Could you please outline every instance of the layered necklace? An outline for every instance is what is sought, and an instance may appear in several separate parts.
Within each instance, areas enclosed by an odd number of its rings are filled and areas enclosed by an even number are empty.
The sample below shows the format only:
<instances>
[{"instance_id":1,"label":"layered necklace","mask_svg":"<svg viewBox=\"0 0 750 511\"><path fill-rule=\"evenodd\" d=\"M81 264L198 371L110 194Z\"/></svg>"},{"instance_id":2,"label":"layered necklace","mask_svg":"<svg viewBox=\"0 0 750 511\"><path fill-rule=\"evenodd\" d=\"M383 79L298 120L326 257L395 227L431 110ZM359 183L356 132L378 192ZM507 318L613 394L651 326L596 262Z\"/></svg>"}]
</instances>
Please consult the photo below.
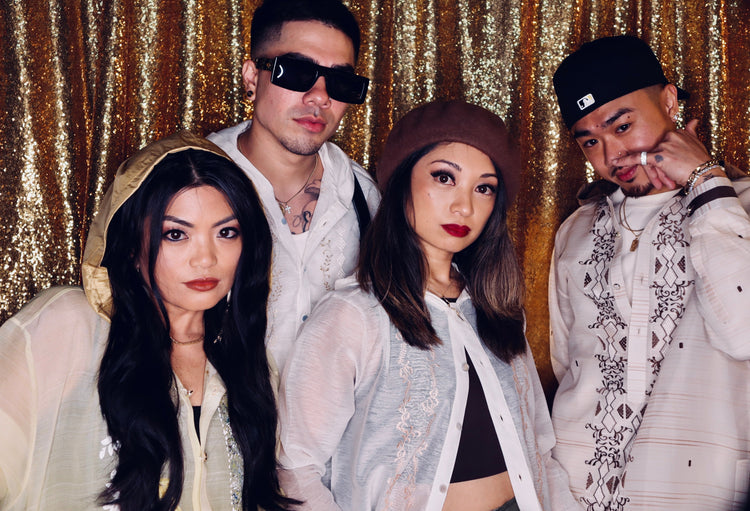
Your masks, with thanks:
<instances>
[{"instance_id":1,"label":"layered necklace","mask_svg":"<svg viewBox=\"0 0 750 511\"><path fill-rule=\"evenodd\" d=\"M639 239L646 227L639 229L634 229L629 225L625 211L625 205L627 198L625 196L619 210L619 214L620 224L626 229L633 234L634 238L630 246L630 251L633 252L637 250L639 243Z\"/></svg>"},{"instance_id":2,"label":"layered necklace","mask_svg":"<svg viewBox=\"0 0 750 511\"><path fill-rule=\"evenodd\" d=\"M315 156L315 161L314 165L302 187L290 197L286 201L279 200L274 194L274 197L278 204L283 214L289 214L292 208L288 204L305 189L310 181L316 170L318 165L318 161L319 157L317 152Z\"/></svg>"}]
</instances>

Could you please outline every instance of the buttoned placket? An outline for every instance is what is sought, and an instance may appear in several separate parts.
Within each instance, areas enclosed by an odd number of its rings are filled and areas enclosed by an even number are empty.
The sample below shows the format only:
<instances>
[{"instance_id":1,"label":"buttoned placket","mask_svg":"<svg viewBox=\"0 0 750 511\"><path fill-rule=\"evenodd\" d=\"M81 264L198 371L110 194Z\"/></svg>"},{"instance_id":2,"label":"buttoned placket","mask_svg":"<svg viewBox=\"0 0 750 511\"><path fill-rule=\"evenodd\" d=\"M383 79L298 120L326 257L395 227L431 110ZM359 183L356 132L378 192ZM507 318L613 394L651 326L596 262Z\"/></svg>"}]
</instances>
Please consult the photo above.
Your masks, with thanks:
<instances>
[{"instance_id":1,"label":"buttoned placket","mask_svg":"<svg viewBox=\"0 0 750 511\"><path fill-rule=\"evenodd\" d=\"M193 465L194 469L193 486L191 497L193 508L210 511L211 508L206 490L207 482L206 464L209 454L206 450L208 430L211 420L216 411L225 392L224 388L215 369L207 361L204 378L203 400L201 404L201 415L199 419L200 437L195 429L194 412L188 396L188 392L177 378L178 388L178 393L186 419L187 435L190 441L190 448L194 462Z\"/></svg>"},{"instance_id":2,"label":"buttoned placket","mask_svg":"<svg viewBox=\"0 0 750 511\"><path fill-rule=\"evenodd\" d=\"M465 291L455 303L447 303L428 292L427 299L434 303L440 302L441 306L448 309L446 313L453 357L457 368L456 396L451 413L451 425L448 429L449 438L455 436L455 450L449 455L445 452L441 454L435 481L428 503L427 509L441 509L450 483L451 472L445 465L453 466L461 433L463 416L465 411L468 394L468 375L469 365L465 355L468 353L473 362L486 396L494 396L486 401L503 451L514 492L520 508L526 510L541 510L526 454L503 391L491 362L476 333L461 311L461 304L470 300ZM435 494L435 485L439 493ZM445 444L449 444L448 437Z\"/></svg>"}]
</instances>

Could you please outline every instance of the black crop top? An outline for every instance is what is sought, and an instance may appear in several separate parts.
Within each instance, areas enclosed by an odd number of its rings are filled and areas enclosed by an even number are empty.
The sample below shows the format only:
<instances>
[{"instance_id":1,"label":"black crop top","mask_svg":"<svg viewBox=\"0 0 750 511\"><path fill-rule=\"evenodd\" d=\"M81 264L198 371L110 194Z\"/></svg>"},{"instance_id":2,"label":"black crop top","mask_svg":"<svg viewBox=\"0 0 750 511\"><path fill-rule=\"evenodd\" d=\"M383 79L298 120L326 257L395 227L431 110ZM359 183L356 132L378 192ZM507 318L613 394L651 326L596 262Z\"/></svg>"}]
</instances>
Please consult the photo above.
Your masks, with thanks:
<instances>
[{"instance_id":1,"label":"black crop top","mask_svg":"<svg viewBox=\"0 0 750 511\"><path fill-rule=\"evenodd\" d=\"M200 431L199 426L200 422L201 406L192 406L193 410L194 423L197 436L200 442Z\"/></svg>"},{"instance_id":2,"label":"black crop top","mask_svg":"<svg viewBox=\"0 0 750 511\"><path fill-rule=\"evenodd\" d=\"M466 357L469 368L469 388L463 425L459 445L451 479L451 483L477 479L494 475L507 471L505 460L494 427L481 383L467 352Z\"/></svg>"}]
</instances>

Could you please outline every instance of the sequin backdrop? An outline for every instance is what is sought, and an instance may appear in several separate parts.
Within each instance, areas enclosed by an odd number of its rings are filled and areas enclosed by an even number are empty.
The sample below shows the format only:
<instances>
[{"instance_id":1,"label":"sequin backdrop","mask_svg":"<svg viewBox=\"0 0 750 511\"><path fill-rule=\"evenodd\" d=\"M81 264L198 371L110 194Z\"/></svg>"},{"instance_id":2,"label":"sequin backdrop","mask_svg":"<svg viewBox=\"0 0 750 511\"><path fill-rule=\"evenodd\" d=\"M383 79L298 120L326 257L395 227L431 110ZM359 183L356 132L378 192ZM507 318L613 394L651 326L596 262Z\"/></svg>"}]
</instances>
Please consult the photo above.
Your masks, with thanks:
<instances>
[{"instance_id":1,"label":"sequin backdrop","mask_svg":"<svg viewBox=\"0 0 750 511\"><path fill-rule=\"evenodd\" d=\"M0 0L1 90L0 101L0 322L6 319L37 292L52 285L79 283L79 262L89 223L119 163L149 141L185 127L203 135L252 115L244 98L239 69L249 49L249 21L259 0ZM486 107L505 118L521 144L524 165L521 196L511 213L512 228L527 279L528 335L547 391L554 387L548 355L547 276L555 229L575 207L574 192L592 174L561 125L551 83L552 73L562 58L580 43L599 36L632 33L648 39L665 66L669 78L693 93L682 114L700 119L702 135L712 152L747 169L750 152L750 3L746 0L585 0L347 0L362 26L363 39L359 70L373 79L367 103L350 109L335 139L353 158L372 170L392 122L418 103L437 98L462 97Z\"/></svg>"}]
</instances>

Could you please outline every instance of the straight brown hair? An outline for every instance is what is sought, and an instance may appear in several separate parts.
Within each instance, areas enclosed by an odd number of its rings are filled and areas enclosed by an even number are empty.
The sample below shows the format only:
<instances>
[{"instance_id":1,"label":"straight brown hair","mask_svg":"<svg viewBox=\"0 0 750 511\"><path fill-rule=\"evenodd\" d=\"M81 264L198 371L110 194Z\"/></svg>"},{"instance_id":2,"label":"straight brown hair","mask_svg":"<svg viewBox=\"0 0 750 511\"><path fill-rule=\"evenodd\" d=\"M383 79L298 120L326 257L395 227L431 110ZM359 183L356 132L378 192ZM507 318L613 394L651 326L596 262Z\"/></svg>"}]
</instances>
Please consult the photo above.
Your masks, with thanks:
<instances>
[{"instance_id":1,"label":"straight brown hair","mask_svg":"<svg viewBox=\"0 0 750 511\"><path fill-rule=\"evenodd\" d=\"M431 318L425 303L424 296L429 267L417 237L407 218L407 208L411 195L411 176L415 164L439 144L432 144L414 152L399 165L390 178L377 213L362 240L357 276L360 286L375 295L383 306L391 321L401 333L408 344L424 349L441 343L431 323ZM499 182L494 208L481 234L473 244L455 255L453 260L460 272L476 310L478 335L493 353L506 362L527 349L523 329L523 277L506 223L506 195L500 170L496 168Z\"/></svg>"}]
</instances>

